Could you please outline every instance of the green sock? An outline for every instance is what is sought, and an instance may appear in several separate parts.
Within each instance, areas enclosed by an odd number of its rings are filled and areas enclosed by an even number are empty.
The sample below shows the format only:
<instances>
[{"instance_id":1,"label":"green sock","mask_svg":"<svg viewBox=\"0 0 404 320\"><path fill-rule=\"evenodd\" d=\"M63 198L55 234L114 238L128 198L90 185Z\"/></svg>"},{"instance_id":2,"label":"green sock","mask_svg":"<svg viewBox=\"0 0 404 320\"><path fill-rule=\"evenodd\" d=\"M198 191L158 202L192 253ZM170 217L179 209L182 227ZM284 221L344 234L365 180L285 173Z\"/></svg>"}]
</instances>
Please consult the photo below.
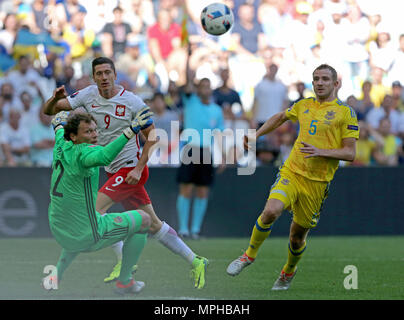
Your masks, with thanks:
<instances>
[{"instance_id":1,"label":"green sock","mask_svg":"<svg viewBox=\"0 0 404 320\"><path fill-rule=\"evenodd\" d=\"M64 273L67 268L78 254L79 253L68 252L64 249L63 248L61 254L57 263L57 272L58 282L60 282Z\"/></svg>"},{"instance_id":2,"label":"green sock","mask_svg":"<svg viewBox=\"0 0 404 320\"><path fill-rule=\"evenodd\" d=\"M132 277L131 275L132 271L132 267L136 264L144 247L145 247L147 240L147 234L143 234L137 233L126 239L123 246L122 251L122 264L120 274L118 280L124 285L129 283Z\"/></svg>"}]
</instances>

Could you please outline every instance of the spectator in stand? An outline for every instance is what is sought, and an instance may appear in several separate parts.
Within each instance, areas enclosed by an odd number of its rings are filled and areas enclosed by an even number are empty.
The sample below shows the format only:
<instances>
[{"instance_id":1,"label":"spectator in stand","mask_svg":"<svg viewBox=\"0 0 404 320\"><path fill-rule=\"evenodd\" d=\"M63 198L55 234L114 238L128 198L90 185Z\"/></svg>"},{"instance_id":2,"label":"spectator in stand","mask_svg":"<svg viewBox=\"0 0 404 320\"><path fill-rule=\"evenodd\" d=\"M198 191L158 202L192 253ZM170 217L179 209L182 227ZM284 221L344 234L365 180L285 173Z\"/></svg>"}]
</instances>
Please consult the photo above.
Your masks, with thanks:
<instances>
[{"instance_id":1,"label":"spectator in stand","mask_svg":"<svg viewBox=\"0 0 404 320\"><path fill-rule=\"evenodd\" d=\"M296 86L296 91L297 95L296 99L293 100L290 104L290 106L299 101L300 100L305 98L305 93L306 87L304 82L297 82L295 86Z\"/></svg>"},{"instance_id":2,"label":"spectator in stand","mask_svg":"<svg viewBox=\"0 0 404 320\"><path fill-rule=\"evenodd\" d=\"M353 106L357 114L358 120L363 120L365 119L367 114L371 109L375 107L374 103L373 103L371 98L370 93L372 89L372 83L369 81L365 81L362 85L362 94L361 99L357 100L356 107L355 107L348 102L348 105Z\"/></svg>"},{"instance_id":3,"label":"spectator in stand","mask_svg":"<svg viewBox=\"0 0 404 320\"><path fill-rule=\"evenodd\" d=\"M149 53L141 53L140 44L138 39L134 38L128 40L124 53L117 58L115 66L117 70L128 75L133 82L137 84L138 87L149 86L153 88L157 88L157 81L154 74L153 69L153 61Z\"/></svg>"},{"instance_id":4,"label":"spectator in stand","mask_svg":"<svg viewBox=\"0 0 404 320\"><path fill-rule=\"evenodd\" d=\"M371 165L377 151L378 146L375 140L371 137L370 132L371 128L364 120L359 120L358 125L360 130L359 133L359 138L357 142L356 149L356 155L354 160L352 163L346 162L348 165L357 166L369 166Z\"/></svg>"},{"instance_id":5,"label":"spectator in stand","mask_svg":"<svg viewBox=\"0 0 404 320\"><path fill-rule=\"evenodd\" d=\"M61 1L57 0L54 2L56 2L54 12L55 16L53 18L57 19L59 24L63 30L66 24L70 22L73 14L80 11L86 11L85 7L79 3L79 0L65 0ZM49 3L51 2L50 0Z\"/></svg>"},{"instance_id":6,"label":"spectator in stand","mask_svg":"<svg viewBox=\"0 0 404 320\"><path fill-rule=\"evenodd\" d=\"M14 92L14 88L12 84L8 82L4 82L1 86L0 91L0 109L2 113L3 122L7 122L9 119L9 115L12 109L13 110L17 110L21 112L23 111L23 106L20 99L19 98Z\"/></svg>"},{"instance_id":7,"label":"spectator in stand","mask_svg":"<svg viewBox=\"0 0 404 320\"><path fill-rule=\"evenodd\" d=\"M179 112L183 107L183 102L181 96L180 88L176 85L174 81L170 81L168 86L168 90L166 95L165 96L165 101L168 106L171 110Z\"/></svg>"},{"instance_id":8,"label":"spectator in stand","mask_svg":"<svg viewBox=\"0 0 404 320\"><path fill-rule=\"evenodd\" d=\"M404 71L403 73L404 67L404 33L399 36L399 47L395 54L394 58L393 63L389 72L389 78L391 82L396 81L400 81L401 84L404 84Z\"/></svg>"},{"instance_id":9,"label":"spectator in stand","mask_svg":"<svg viewBox=\"0 0 404 320\"><path fill-rule=\"evenodd\" d=\"M172 165L171 156L172 152L179 147L179 142L175 137L179 137L179 114L175 111L169 110L165 102L164 96L161 92L156 92L153 97L150 105L151 109L154 113L152 117L156 128L163 130L166 134L159 135L159 140L156 146L160 152L157 156L159 161L159 165ZM175 159L177 164L179 159Z\"/></svg>"},{"instance_id":10,"label":"spectator in stand","mask_svg":"<svg viewBox=\"0 0 404 320\"><path fill-rule=\"evenodd\" d=\"M235 50L237 54L249 55L253 55L257 54L266 47L267 43L266 42L265 35L261 26L256 19L254 12L254 6L246 2L239 7L238 12L239 20L239 24L234 24L232 31L232 37L235 43Z\"/></svg>"},{"instance_id":11,"label":"spectator in stand","mask_svg":"<svg viewBox=\"0 0 404 320\"><path fill-rule=\"evenodd\" d=\"M69 95L73 94L77 90L75 86L75 78L74 80L75 73L74 68L70 65L68 64L63 66L63 72L56 80L56 87L60 87L60 86L64 85L67 93L67 95Z\"/></svg>"},{"instance_id":12,"label":"spectator in stand","mask_svg":"<svg viewBox=\"0 0 404 320\"><path fill-rule=\"evenodd\" d=\"M215 103L222 107L224 112L225 118L230 119L241 118L245 119L245 114L240 97L237 91L236 91L229 86L230 74L230 70L227 68L222 68L220 71L220 77L222 82L220 87L216 88L213 92L213 99ZM240 110L235 115L232 108L233 104L240 104ZM226 114L231 116L226 116Z\"/></svg>"},{"instance_id":13,"label":"spectator in stand","mask_svg":"<svg viewBox=\"0 0 404 320\"><path fill-rule=\"evenodd\" d=\"M310 48L316 44L316 35L317 25L312 26L308 23L308 19L313 10L312 5L305 1L298 1L295 6L296 14L295 18L291 26L291 30L288 31L288 35L290 38L291 43L290 43L296 65L296 68L301 68L303 63L312 55Z\"/></svg>"},{"instance_id":14,"label":"spectator in stand","mask_svg":"<svg viewBox=\"0 0 404 320\"><path fill-rule=\"evenodd\" d=\"M389 118L385 117L380 120L379 125L377 132L372 133L374 137L381 146L380 151L375 154L375 160L378 165L390 166L394 166L398 165L398 161L399 149L402 148L402 141L396 136L392 133L391 128L391 122Z\"/></svg>"},{"instance_id":15,"label":"spectator in stand","mask_svg":"<svg viewBox=\"0 0 404 320\"><path fill-rule=\"evenodd\" d=\"M289 44L289 39L284 34L284 30L288 30L293 22L293 17L288 11L287 0L276 1L266 0L267 1L262 1L258 9L257 17L258 21L262 26L264 32L267 38L268 43L271 47L280 48L287 47Z\"/></svg>"},{"instance_id":16,"label":"spectator in stand","mask_svg":"<svg viewBox=\"0 0 404 320\"><path fill-rule=\"evenodd\" d=\"M381 107L377 108L376 107L370 110L366 117L366 121L372 128L377 129L379 128L379 124L382 118L387 118L390 120L391 131L395 134L399 133L400 128L401 118L400 112L394 109L393 108L393 99L391 95L385 95Z\"/></svg>"},{"instance_id":17,"label":"spectator in stand","mask_svg":"<svg viewBox=\"0 0 404 320\"><path fill-rule=\"evenodd\" d=\"M180 85L185 84L185 71L186 51L181 46L181 29L180 25L174 22L169 11L167 10L159 10L157 17L157 22L147 29L147 35L149 50L155 64L155 71L159 78L160 82L160 91L165 92L167 91L168 85L170 79L177 82Z\"/></svg>"},{"instance_id":18,"label":"spectator in stand","mask_svg":"<svg viewBox=\"0 0 404 320\"><path fill-rule=\"evenodd\" d=\"M398 81L394 81L392 84L392 89L393 105L393 109L394 109L402 113L404 113L404 102L402 84Z\"/></svg>"},{"instance_id":19,"label":"spectator in stand","mask_svg":"<svg viewBox=\"0 0 404 320\"><path fill-rule=\"evenodd\" d=\"M272 64L267 67L267 73L254 89L254 100L252 110L252 118L257 129L263 125L267 119L268 119L273 115L285 109L289 106L288 91L286 86L280 81L276 77L278 70L277 65ZM273 132L260 138L256 143L262 145L259 157L263 162L275 161L279 151L279 141L277 132ZM272 156L268 155L272 152Z\"/></svg>"},{"instance_id":20,"label":"spectator in stand","mask_svg":"<svg viewBox=\"0 0 404 320\"><path fill-rule=\"evenodd\" d=\"M370 93L370 97L376 108L380 107L385 95L390 93L390 88L385 85L384 82L385 70L377 66L375 66L371 68L371 77L372 87Z\"/></svg>"},{"instance_id":21,"label":"spectator in stand","mask_svg":"<svg viewBox=\"0 0 404 320\"><path fill-rule=\"evenodd\" d=\"M0 46L4 47L8 54L12 54L14 41L15 41L16 37L19 27L18 21L16 15L13 13L8 13L4 19L3 24L3 28L0 32Z\"/></svg>"},{"instance_id":22,"label":"spectator in stand","mask_svg":"<svg viewBox=\"0 0 404 320\"><path fill-rule=\"evenodd\" d=\"M252 111L254 120L257 128L259 127L268 119L273 115L287 108L289 104L287 87L280 81L276 77L278 70L278 65L272 64L267 67L267 73L254 89L254 102Z\"/></svg>"},{"instance_id":23,"label":"spectator in stand","mask_svg":"<svg viewBox=\"0 0 404 320\"><path fill-rule=\"evenodd\" d=\"M30 93L26 91L25 91L20 94L20 99L22 103L23 107L23 111L21 113L21 118L20 122L21 126L23 126L29 129L33 126L39 122L38 113L38 112L41 108L42 105L45 101L41 93L40 97L41 97L38 103L37 101L34 102Z\"/></svg>"},{"instance_id":24,"label":"spectator in stand","mask_svg":"<svg viewBox=\"0 0 404 320\"><path fill-rule=\"evenodd\" d=\"M240 158L244 155L244 149L242 139L237 139L237 130L244 130L247 135L246 131L250 126L247 118L238 92L233 89L229 86L230 74L230 70L227 68L223 68L220 72L221 82L222 80L221 86L213 90L213 101L222 108L224 119L224 127L232 130L233 134L232 141L226 140L227 159L229 159L229 164L236 164Z\"/></svg>"},{"instance_id":25,"label":"spectator in stand","mask_svg":"<svg viewBox=\"0 0 404 320\"><path fill-rule=\"evenodd\" d=\"M149 26L153 25L156 21L153 5L153 2L150 0L130 0L122 1L119 2L124 10L124 15L123 17L126 22L130 24L132 29L134 33L139 34L144 34ZM160 6L162 1L159 1Z\"/></svg>"},{"instance_id":26,"label":"spectator in stand","mask_svg":"<svg viewBox=\"0 0 404 320\"><path fill-rule=\"evenodd\" d=\"M251 107L253 99L252 91L254 87L260 80L265 73L262 61L257 59L265 50L267 43L266 38L261 26L258 22L255 13L254 6L247 2L242 4L238 8L239 23L235 23L231 30L232 50L234 54L229 60L229 67L233 75L234 87L239 93L244 105L248 110Z\"/></svg>"},{"instance_id":27,"label":"spectator in stand","mask_svg":"<svg viewBox=\"0 0 404 320\"><path fill-rule=\"evenodd\" d=\"M8 122L2 125L0 129L0 144L6 161L5 165L10 167L21 166L29 166L30 164L29 154L31 145L30 140L30 134L28 129L20 125L21 114L19 110L12 109L9 114L9 118Z\"/></svg>"},{"instance_id":28,"label":"spectator in stand","mask_svg":"<svg viewBox=\"0 0 404 320\"><path fill-rule=\"evenodd\" d=\"M283 132L280 133L280 140L279 153L277 157L278 162L277 163L278 166L283 165L283 164L289 156L292 149L295 141L296 139L296 131L292 128L294 127L290 126L289 129L283 129Z\"/></svg>"},{"instance_id":29,"label":"spectator in stand","mask_svg":"<svg viewBox=\"0 0 404 320\"><path fill-rule=\"evenodd\" d=\"M369 49L370 58L369 62L370 66L378 66L385 70L389 70L393 63L395 56L395 49L391 41L391 37L388 31L383 29L379 29L376 40L369 43Z\"/></svg>"},{"instance_id":30,"label":"spectator in stand","mask_svg":"<svg viewBox=\"0 0 404 320\"><path fill-rule=\"evenodd\" d=\"M368 66L369 54L366 48L366 43L370 35L370 24L368 18L363 15L359 6L353 3L354 4L349 5L346 17L342 18L341 23L345 31L343 37L345 42L344 51L345 62L347 63L348 69L348 78L346 82L349 86L353 94L358 94L360 91L360 83L367 78L369 73Z\"/></svg>"},{"instance_id":31,"label":"spectator in stand","mask_svg":"<svg viewBox=\"0 0 404 320\"><path fill-rule=\"evenodd\" d=\"M123 10L120 6L113 9L114 18L113 22L107 23L104 27L102 31L102 49L105 56L116 59L125 52L125 48L127 44L128 37L132 34L132 30L131 26L127 23L123 21Z\"/></svg>"},{"instance_id":32,"label":"spectator in stand","mask_svg":"<svg viewBox=\"0 0 404 320\"><path fill-rule=\"evenodd\" d=\"M55 141L55 136L53 128L51 124L52 117L45 114L39 108L39 122L38 122L30 128L31 147L30 154L30 159L33 165L39 167L50 167L52 163L53 155L53 149Z\"/></svg>"},{"instance_id":33,"label":"spectator in stand","mask_svg":"<svg viewBox=\"0 0 404 320\"><path fill-rule=\"evenodd\" d=\"M9 72L7 79L13 86L16 94L19 95L23 91L29 91L32 95L34 99L37 98L38 91L36 86L40 85L41 81L41 77L37 70L32 67L31 57L24 55L18 58L17 62L16 69Z\"/></svg>"},{"instance_id":34,"label":"spectator in stand","mask_svg":"<svg viewBox=\"0 0 404 320\"><path fill-rule=\"evenodd\" d=\"M43 32L47 32L49 27L47 21L48 17L47 16L45 0L33 0L30 6L31 11L30 9L29 15L31 15L31 19L33 26L34 26L33 31L38 33Z\"/></svg>"},{"instance_id":35,"label":"spectator in stand","mask_svg":"<svg viewBox=\"0 0 404 320\"><path fill-rule=\"evenodd\" d=\"M84 20L87 13L86 9L83 7L78 11L72 14L69 22L65 24L63 31L63 38L69 45L72 59L80 60L88 57L89 52L92 45L95 39L95 34L93 30L85 26Z\"/></svg>"}]
</instances>

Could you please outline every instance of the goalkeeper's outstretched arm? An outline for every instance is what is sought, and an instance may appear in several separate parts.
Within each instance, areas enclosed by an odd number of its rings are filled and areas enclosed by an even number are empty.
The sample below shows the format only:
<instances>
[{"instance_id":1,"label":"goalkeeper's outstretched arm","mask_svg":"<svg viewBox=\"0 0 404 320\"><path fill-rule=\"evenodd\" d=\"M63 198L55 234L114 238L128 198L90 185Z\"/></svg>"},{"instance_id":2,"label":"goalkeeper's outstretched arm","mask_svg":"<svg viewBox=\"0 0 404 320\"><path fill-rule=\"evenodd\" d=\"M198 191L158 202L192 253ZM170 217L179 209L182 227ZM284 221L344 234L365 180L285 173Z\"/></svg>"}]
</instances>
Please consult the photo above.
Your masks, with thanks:
<instances>
[{"instance_id":1,"label":"goalkeeper's outstretched arm","mask_svg":"<svg viewBox=\"0 0 404 320\"><path fill-rule=\"evenodd\" d=\"M61 111L68 111L72 110L70 104L67 99L67 94L63 85L60 87L55 89L53 96L44 103L42 111L46 114L49 115L54 115Z\"/></svg>"}]
</instances>

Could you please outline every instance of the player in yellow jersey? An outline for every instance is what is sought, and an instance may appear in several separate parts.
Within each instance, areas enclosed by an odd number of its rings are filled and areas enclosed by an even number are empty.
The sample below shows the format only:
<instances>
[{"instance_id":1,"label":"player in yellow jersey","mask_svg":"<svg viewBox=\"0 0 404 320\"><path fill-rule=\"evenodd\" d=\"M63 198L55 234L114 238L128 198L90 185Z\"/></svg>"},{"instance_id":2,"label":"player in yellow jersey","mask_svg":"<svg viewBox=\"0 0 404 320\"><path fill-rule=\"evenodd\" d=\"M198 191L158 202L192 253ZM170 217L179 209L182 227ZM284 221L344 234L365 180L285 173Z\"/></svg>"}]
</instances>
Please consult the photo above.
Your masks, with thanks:
<instances>
[{"instance_id":1,"label":"player in yellow jersey","mask_svg":"<svg viewBox=\"0 0 404 320\"><path fill-rule=\"evenodd\" d=\"M253 140L274 130L283 124L286 120L298 121L300 126L299 134L288 158L280 169L276 180L272 186L264 209L258 218L253 229L248 248L242 256L231 262L227 269L229 275L235 276L254 261L260 247L271 231L273 224L285 209L293 212L293 220L290 228L288 252L288 259L274 285L272 290L284 290L288 289L297 270L296 265L301 258L306 248L306 240L309 230L317 225L323 205L328 193L329 184L338 168L339 160L353 161L356 153L356 141L359 137L359 129L356 115L352 108L342 103L337 97L336 93L340 85L335 69L329 65L323 64L314 70L312 83L316 98L302 99L286 110L276 114L266 121L254 136L244 137L244 144L247 149Z\"/></svg>"}]
</instances>

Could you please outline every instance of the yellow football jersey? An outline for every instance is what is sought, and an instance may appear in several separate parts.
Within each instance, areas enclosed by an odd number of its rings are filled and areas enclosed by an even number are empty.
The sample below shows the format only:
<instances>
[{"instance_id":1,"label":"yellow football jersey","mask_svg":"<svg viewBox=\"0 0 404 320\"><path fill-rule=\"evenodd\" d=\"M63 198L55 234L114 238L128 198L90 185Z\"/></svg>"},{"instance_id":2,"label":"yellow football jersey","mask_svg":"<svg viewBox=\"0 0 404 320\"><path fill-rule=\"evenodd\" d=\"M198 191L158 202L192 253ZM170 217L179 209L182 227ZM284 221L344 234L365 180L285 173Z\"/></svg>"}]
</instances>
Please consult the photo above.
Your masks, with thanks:
<instances>
[{"instance_id":1,"label":"yellow football jersey","mask_svg":"<svg viewBox=\"0 0 404 320\"><path fill-rule=\"evenodd\" d=\"M342 140L345 138L359 138L359 129L356 114L352 108L337 99L330 102L319 103L315 98L307 98L299 101L285 111L286 117L294 122L299 121L299 134L295 142L292 150L284 165L292 171L309 179L317 181L331 181L338 167L339 160L325 157L318 157L304 158L308 155L301 152L302 141L321 149L337 149L342 147Z\"/></svg>"}]
</instances>

